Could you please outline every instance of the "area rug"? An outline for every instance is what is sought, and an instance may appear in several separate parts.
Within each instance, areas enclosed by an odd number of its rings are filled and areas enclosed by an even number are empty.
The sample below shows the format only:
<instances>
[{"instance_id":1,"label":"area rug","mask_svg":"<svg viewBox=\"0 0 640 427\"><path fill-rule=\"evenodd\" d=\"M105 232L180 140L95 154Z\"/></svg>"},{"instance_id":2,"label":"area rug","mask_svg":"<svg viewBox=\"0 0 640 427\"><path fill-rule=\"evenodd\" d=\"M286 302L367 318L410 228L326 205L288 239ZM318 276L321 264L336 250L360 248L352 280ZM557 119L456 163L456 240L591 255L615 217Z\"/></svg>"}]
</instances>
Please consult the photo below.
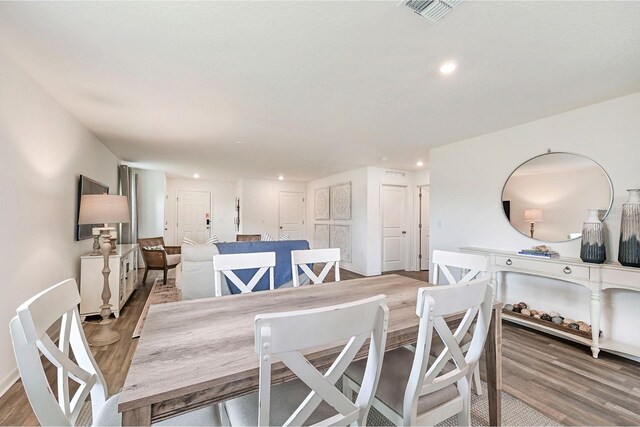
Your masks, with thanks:
<instances>
[{"instance_id":1,"label":"area rug","mask_svg":"<svg viewBox=\"0 0 640 427\"><path fill-rule=\"evenodd\" d=\"M180 290L175 285L175 277L168 277L165 285L162 278L156 278L154 283L133 333L132 338L139 338L143 328L147 315L150 306L154 304L160 304L178 301L180 300Z\"/></svg>"},{"instance_id":2,"label":"area rug","mask_svg":"<svg viewBox=\"0 0 640 427\"><path fill-rule=\"evenodd\" d=\"M520 400L502 391L502 426L563 426L529 406ZM472 393L472 406L471 410L472 418L472 426L489 426L489 416L488 409L487 388L486 383L482 381L483 392L483 396L478 396ZM366 425L373 426L390 426L394 425L390 421L374 408L371 408ZM92 421L91 416L91 403L87 401L83 406L75 426L90 426ZM453 416L437 426L450 427L457 426L457 418Z\"/></svg>"}]
</instances>

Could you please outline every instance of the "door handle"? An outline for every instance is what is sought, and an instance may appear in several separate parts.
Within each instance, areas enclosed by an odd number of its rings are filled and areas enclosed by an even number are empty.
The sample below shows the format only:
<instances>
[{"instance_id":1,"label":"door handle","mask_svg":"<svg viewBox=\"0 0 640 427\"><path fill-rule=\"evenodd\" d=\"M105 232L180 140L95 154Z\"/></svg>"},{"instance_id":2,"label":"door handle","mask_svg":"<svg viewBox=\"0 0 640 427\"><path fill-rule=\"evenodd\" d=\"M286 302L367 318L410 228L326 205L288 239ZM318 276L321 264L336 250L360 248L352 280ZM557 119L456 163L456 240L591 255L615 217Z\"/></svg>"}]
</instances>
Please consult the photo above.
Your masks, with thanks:
<instances>
[{"instance_id":1,"label":"door handle","mask_svg":"<svg viewBox=\"0 0 640 427\"><path fill-rule=\"evenodd\" d=\"M402 231L403 236L404 235L408 233L406 231Z\"/></svg>"},{"instance_id":2,"label":"door handle","mask_svg":"<svg viewBox=\"0 0 640 427\"><path fill-rule=\"evenodd\" d=\"M283 227L281 226L278 228L283 229Z\"/></svg>"}]
</instances>

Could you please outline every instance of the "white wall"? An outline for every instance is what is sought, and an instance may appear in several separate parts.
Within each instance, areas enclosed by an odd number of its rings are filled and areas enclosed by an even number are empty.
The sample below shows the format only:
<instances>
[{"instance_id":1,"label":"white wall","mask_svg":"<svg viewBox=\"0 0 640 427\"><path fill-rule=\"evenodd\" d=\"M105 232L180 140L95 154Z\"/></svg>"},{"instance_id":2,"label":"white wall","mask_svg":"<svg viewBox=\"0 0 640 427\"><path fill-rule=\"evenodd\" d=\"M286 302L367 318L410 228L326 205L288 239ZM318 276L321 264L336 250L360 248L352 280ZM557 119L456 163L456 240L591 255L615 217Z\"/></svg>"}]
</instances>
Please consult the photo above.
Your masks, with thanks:
<instances>
[{"instance_id":1,"label":"white wall","mask_svg":"<svg viewBox=\"0 0 640 427\"><path fill-rule=\"evenodd\" d=\"M211 224L211 233L216 234L220 241L235 241L235 227L233 222L235 213L234 205L236 194L236 182L228 181L215 181L192 179L182 179L167 177L166 200L166 215L167 229L164 234L166 244L178 245L182 244L176 240L176 222L177 208L176 199L178 190L197 191L202 191L211 193L212 197Z\"/></svg>"},{"instance_id":2,"label":"white wall","mask_svg":"<svg viewBox=\"0 0 640 427\"><path fill-rule=\"evenodd\" d=\"M163 236L165 227L165 206L166 184L166 176L164 172L140 169L134 169L132 172L138 175L138 187L137 191L138 195L138 238L149 238Z\"/></svg>"},{"instance_id":3,"label":"white wall","mask_svg":"<svg viewBox=\"0 0 640 427\"><path fill-rule=\"evenodd\" d=\"M352 263L341 263L344 268L368 276L381 274L382 264L382 231L380 198L381 186L385 184L407 186L406 222L407 226L406 247L406 269L414 269L413 257L415 246L413 236L414 189L415 185L413 172L396 171L391 175L387 174L388 169L373 167L366 167L334 175L309 182L307 190L307 236L313 246L314 224L320 223L351 224L352 242ZM333 220L327 221L316 221L314 217L314 194L317 189L349 181L352 185L352 219L348 221ZM400 177L396 172L405 173Z\"/></svg>"},{"instance_id":4,"label":"white wall","mask_svg":"<svg viewBox=\"0 0 640 427\"><path fill-rule=\"evenodd\" d=\"M79 278L79 256L91 250L92 239L75 242L78 176L82 174L110 186L111 193L117 194L117 168L119 161L116 157L23 71L0 52L0 160L0 199L4 208L0 212L0 222L5 225L3 232L3 244L0 248L0 270L4 276L0 286L2 297L0 301L0 395L17 377L8 325L18 305L39 292L67 278Z\"/></svg>"},{"instance_id":5,"label":"white wall","mask_svg":"<svg viewBox=\"0 0 640 427\"><path fill-rule=\"evenodd\" d=\"M292 182L272 180L244 179L236 185L241 192L237 194L241 201L241 225L243 234L260 234L269 233L275 240L278 236L279 218L279 193L282 191L306 193L307 183ZM309 240L309 234L304 238ZM308 203L306 208L308 211Z\"/></svg>"},{"instance_id":6,"label":"white wall","mask_svg":"<svg viewBox=\"0 0 640 427\"><path fill-rule=\"evenodd\" d=\"M331 223L340 224L351 224L352 252L352 259L350 263L342 262L341 267L360 274L368 275L368 253L369 239L367 227L368 220L367 203L368 192L367 167L358 169L334 175L309 182L307 186L306 209L306 229L307 237L312 248L314 247L314 229L316 223L323 224ZM321 188L351 181L352 201L352 220L315 220L314 216L315 208L315 190Z\"/></svg>"},{"instance_id":7,"label":"white wall","mask_svg":"<svg viewBox=\"0 0 640 427\"><path fill-rule=\"evenodd\" d=\"M516 251L538 243L520 234L510 226L501 210L501 192L506 179L517 166L532 157L543 153L547 150L573 152L587 156L599 163L611 177L614 190L614 209L605 222L608 233L607 244L608 259L616 261L620 218L620 206L627 198L626 189L640 187L640 174L638 166L640 157L640 92L630 95L456 143L432 149L430 155L431 221L431 249L455 250L461 247L470 246ZM577 318L588 320L588 292L584 288L562 282L510 274L507 278L507 302L524 301ZM628 291L612 290L606 292L603 301L605 309L602 328L606 336L640 346L640 337L635 326L639 320L640 294ZM579 257L580 239L570 242L549 244L563 256Z\"/></svg>"}]
</instances>

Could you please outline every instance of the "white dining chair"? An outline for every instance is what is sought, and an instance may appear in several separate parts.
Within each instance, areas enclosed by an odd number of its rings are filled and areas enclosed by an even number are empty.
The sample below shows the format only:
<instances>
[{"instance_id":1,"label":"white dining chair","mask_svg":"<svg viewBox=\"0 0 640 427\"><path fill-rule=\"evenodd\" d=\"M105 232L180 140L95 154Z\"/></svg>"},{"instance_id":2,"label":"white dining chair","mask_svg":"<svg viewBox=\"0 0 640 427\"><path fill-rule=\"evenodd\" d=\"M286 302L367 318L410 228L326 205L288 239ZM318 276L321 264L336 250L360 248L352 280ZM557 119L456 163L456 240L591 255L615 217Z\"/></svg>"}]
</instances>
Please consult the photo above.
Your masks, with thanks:
<instances>
[{"instance_id":1,"label":"white dining chair","mask_svg":"<svg viewBox=\"0 0 640 427\"><path fill-rule=\"evenodd\" d=\"M467 282L487 274L488 266L488 260L486 256L438 250L434 250L432 255L433 269L433 284L439 284L440 277L439 272L445 277L447 284L454 284ZM473 383L476 395L482 395L482 388L481 384L479 367L477 364L473 376ZM444 344L440 340L436 339L432 344L432 349L431 353L434 357L441 353L442 348ZM462 340L463 349L466 350L471 338L469 333ZM457 279L451 269L459 269L461 278Z\"/></svg>"},{"instance_id":2,"label":"white dining chair","mask_svg":"<svg viewBox=\"0 0 640 427\"><path fill-rule=\"evenodd\" d=\"M396 425L435 425L458 413L457 425L470 426L470 378L484 347L491 315L493 296L488 277L450 286L421 288L418 292L417 314L420 318L418 337L415 353L403 347L387 353L373 406ZM343 382L346 396L350 395L353 390L359 390L363 382L365 366L360 362L355 362L346 370ZM434 331L446 345L434 361L430 358L431 344ZM465 311L464 317L453 334L445 320L447 316ZM468 350L461 348L461 340L469 331L474 319L476 324Z\"/></svg>"},{"instance_id":3,"label":"white dining chair","mask_svg":"<svg viewBox=\"0 0 640 427\"><path fill-rule=\"evenodd\" d=\"M246 293L253 292L253 289L264 275L269 271L269 289L274 290L274 268L276 260L275 252L259 252L255 253L227 254L213 256L215 296L222 296L223 276L230 280L242 293ZM249 281L245 283L235 274L233 270L242 270L245 269L258 269Z\"/></svg>"},{"instance_id":4,"label":"white dining chair","mask_svg":"<svg viewBox=\"0 0 640 427\"><path fill-rule=\"evenodd\" d=\"M70 426L75 425L83 405L90 394L91 399L93 426L110 426L121 425L121 415L117 410L119 394L109 397L105 380L91 352L83 330L77 307L80 302L80 297L75 279L68 279L40 293L18 307L16 316L10 321L10 329L16 360L24 388L32 408L39 422L45 426ZM211 406L158 423L157 425L206 425L221 424L217 407ZM52 391L45 372L41 355L50 361L57 368L57 400ZM57 346L47 332L57 321L60 321L59 341ZM80 385L74 395L70 393L69 377ZM73 353L73 361L69 356L70 348Z\"/></svg>"},{"instance_id":5,"label":"white dining chair","mask_svg":"<svg viewBox=\"0 0 640 427\"><path fill-rule=\"evenodd\" d=\"M227 401L225 407L231 425L251 426L290 425L296 426L320 423L324 425L364 425L378 382L384 354L388 317L388 311L385 295L380 295L371 298L339 305L299 311L258 315L255 320L255 336L256 352L259 357L259 389L257 393ZM335 385L361 348L369 340L368 356L364 362L364 384L354 402L346 398ZM343 345L348 342L330 367L322 374L304 356L305 350L333 344ZM280 361L298 378L273 387L271 378L272 364Z\"/></svg>"},{"instance_id":6,"label":"white dining chair","mask_svg":"<svg viewBox=\"0 0 640 427\"><path fill-rule=\"evenodd\" d=\"M448 284L453 284L470 281L487 272L488 268L488 261L487 257L480 255L462 253L438 250L434 250L432 254L433 272L431 284L440 284L440 272L444 276ZM457 279L450 268L458 268L461 272L461 278Z\"/></svg>"},{"instance_id":7,"label":"white dining chair","mask_svg":"<svg viewBox=\"0 0 640 427\"><path fill-rule=\"evenodd\" d=\"M314 284L321 284L327 276L331 268L335 266L334 273L336 282L340 281L340 248L329 248L327 249L295 250L291 251L291 258L293 285L295 287L300 286L300 281L298 267L303 271ZM326 263L321 272L317 276L307 264Z\"/></svg>"}]
</instances>

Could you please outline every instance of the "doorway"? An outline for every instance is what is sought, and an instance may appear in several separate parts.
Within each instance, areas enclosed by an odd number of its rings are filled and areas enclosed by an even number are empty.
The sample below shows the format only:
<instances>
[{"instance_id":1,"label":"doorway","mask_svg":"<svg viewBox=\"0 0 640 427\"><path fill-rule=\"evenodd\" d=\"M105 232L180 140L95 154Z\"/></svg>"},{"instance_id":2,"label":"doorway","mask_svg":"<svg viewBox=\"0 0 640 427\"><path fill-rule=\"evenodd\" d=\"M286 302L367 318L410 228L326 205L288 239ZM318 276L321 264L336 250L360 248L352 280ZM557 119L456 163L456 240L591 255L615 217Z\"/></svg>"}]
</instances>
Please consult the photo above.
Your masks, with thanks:
<instances>
[{"instance_id":1,"label":"doorway","mask_svg":"<svg viewBox=\"0 0 640 427\"><path fill-rule=\"evenodd\" d=\"M294 192L279 192L279 221L278 238L281 239L284 235L289 235L290 240L299 240L304 239L305 235L304 214L305 216L305 202L304 193Z\"/></svg>"},{"instance_id":2,"label":"doorway","mask_svg":"<svg viewBox=\"0 0 640 427\"><path fill-rule=\"evenodd\" d=\"M381 190L382 256L382 272L405 269L406 245L407 240L406 215L407 186L382 185Z\"/></svg>"},{"instance_id":3,"label":"doorway","mask_svg":"<svg viewBox=\"0 0 640 427\"><path fill-rule=\"evenodd\" d=\"M185 237L199 243L205 243L210 236L211 218L211 192L195 191L177 190L177 202L176 241L179 245Z\"/></svg>"}]
</instances>

